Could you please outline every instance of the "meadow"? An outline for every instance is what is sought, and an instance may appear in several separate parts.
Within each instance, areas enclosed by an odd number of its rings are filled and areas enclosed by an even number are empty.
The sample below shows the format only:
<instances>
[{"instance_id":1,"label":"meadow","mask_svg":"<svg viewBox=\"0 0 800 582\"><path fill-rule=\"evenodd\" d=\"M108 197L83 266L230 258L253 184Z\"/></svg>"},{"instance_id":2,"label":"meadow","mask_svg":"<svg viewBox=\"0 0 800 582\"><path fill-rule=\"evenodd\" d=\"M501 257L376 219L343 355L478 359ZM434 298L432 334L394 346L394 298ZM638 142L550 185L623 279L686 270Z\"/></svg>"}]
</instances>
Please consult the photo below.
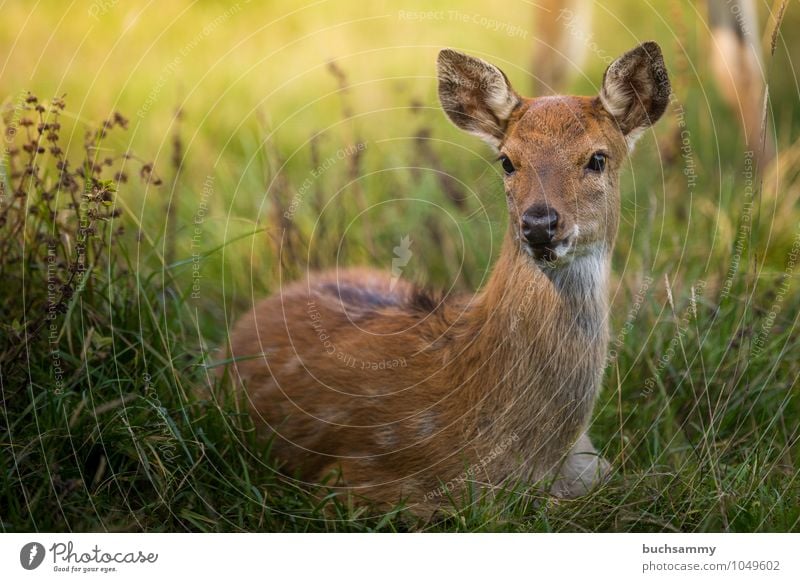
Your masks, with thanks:
<instances>
[{"instance_id":1,"label":"meadow","mask_svg":"<svg viewBox=\"0 0 800 582\"><path fill-rule=\"evenodd\" d=\"M664 49L675 96L662 122L642 138L623 175L621 228L613 259L611 352L590 432L596 445L614 466L613 479L584 498L555 501L525 482L454 508L433 522L420 522L401 506L386 515L350 505L334 493L312 491L281 478L242 405L233 397L210 398L198 388L213 385L230 325L256 301L311 270L364 264L390 270L399 244L411 251L401 276L450 293L473 291L485 283L508 224L500 169L491 150L449 124L437 103L435 61L438 50L448 45L499 64L520 93L532 94L535 8L519 1L501 11L482 2L285 2L118 2L111 0L69 4L6 2L0 22L0 96L4 153L0 165L0 398L0 528L4 531L600 531L800 531L800 339L797 332L800 294L800 91L795 65L800 61L800 9L790 1L772 50L775 5L760 4L776 159L763 168L710 79L706 14L693 2L616 0L597 6L585 61L568 87L574 94L596 94L609 55L614 57L644 40L656 39Z\"/></svg>"}]
</instances>

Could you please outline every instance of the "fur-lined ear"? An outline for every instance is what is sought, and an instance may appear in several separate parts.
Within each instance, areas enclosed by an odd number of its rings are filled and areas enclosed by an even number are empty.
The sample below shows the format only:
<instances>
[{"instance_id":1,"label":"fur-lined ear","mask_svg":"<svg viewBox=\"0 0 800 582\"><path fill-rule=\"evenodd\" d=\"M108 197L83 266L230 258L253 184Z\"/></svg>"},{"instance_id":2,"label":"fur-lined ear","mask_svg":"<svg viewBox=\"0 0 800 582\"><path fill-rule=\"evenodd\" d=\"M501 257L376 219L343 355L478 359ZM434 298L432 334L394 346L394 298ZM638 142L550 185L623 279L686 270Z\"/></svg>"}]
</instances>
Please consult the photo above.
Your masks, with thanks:
<instances>
[{"instance_id":1,"label":"fur-lined ear","mask_svg":"<svg viewBox=\"0 0 800 582\"><path fill-rule=\"evenodd\" d=\"M631 148L642 132L660 118L668 105L671 89L669 80L660 47L657 43L651 41L644 43L621 56L609 66L604 75L600 96L603 107L614 117Z\"/></svg>"},{"instance_id":2,"label":"fur-lined ear","mask_svg":"<svg viewBox=\"0 0 800 582\"><path fill-rule=\"evenodd\" d=\"M502 71L493 65L482 60L445 48L439 54L437 62L439 85L439 96L442 107L452 122L461 129L477 135L496 148L502 143L507 127L509 117L521 100Z\"/></svg>"}]
</instances>

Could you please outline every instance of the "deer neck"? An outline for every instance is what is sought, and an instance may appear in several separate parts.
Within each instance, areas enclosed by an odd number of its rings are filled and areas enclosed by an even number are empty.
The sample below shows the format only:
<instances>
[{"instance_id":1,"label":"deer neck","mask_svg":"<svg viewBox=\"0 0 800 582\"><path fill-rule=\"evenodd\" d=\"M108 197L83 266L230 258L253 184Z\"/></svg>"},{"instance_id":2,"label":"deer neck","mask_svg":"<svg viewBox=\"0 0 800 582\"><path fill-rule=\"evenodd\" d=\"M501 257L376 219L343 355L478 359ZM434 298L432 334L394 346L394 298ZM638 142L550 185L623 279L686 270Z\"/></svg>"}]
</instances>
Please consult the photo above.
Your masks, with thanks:
<instances>
[{"instance_id":1,"label":"deer neck","mask_svg":"<svg viewBox=\"0 0 800 582\"><path fill-rule=\"evenodd\" d=\"M477 433L492 425L499 438L507 438L510 433L533 442L541 442L542 437L568 441L575 438L588 419L600 383L607 346L607 284L610 265L610 252L601 247L573 258L570 263L554 270L541 270L510 236L506 238L501 255L486 287L475 298L465 320L462 353L483 365L463 382L469 386Z\"/></svg>"},{"instance_id":2,"label":"deer neck","mask_svg":"<svg viewBox=\"0 0 800 582\"><path fill-rule=\"evenodd\" d=\"M505 240L499 260L484 290L475 297L475 322L491 334L501 334L509 341L548 351L553 347L542 344L557 343L559 337L569 337L577 341L596 343L607 330L607 300L610 251L601 244L572 258L569 263L559 267L543 269L536 265L527 254L522 251L518 242L509 235ZM532 332L537 337L529 337Z\"/></svg>"}]
</instances>

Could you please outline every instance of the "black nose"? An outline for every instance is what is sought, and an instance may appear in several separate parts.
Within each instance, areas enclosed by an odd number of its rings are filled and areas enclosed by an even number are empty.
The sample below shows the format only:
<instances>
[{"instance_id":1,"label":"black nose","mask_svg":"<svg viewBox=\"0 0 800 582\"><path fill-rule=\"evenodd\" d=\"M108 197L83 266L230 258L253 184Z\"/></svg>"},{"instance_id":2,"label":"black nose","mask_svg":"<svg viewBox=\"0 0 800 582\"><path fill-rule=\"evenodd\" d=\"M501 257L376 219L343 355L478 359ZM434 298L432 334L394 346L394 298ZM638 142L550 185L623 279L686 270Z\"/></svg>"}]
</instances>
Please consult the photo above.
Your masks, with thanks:
<instances>
[{"instance_id":1,"label":"black nose","mask_svg":"<svg viewBox=\"0 0 800 582\"><path fill-rule=\"evenodd\" d=\"M525 211L522 217L522 234L531 245L536 246L544 245L550 243L554 237L558 222L559 217L556 210L544 204L539 203L532 206Z\"/></svg>"}]
</instances>

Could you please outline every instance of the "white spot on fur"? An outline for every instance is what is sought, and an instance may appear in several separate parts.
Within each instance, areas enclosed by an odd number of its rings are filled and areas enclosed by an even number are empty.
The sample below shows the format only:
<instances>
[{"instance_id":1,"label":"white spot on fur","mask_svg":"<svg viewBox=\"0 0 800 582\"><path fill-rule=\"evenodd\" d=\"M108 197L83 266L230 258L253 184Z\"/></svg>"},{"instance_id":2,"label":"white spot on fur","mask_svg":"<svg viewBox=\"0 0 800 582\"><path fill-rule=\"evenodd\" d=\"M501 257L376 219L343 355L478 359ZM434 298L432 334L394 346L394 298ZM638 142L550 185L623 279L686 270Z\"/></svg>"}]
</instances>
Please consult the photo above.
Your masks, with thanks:
<instances>
[{"instance_id":1,"label":"white spot on fur","mask_svg":"<svg viewBox=\"0 0 800 582\"><path fill-rule=\"evenodd\" d=\"M392 426L383 426L376 428L375 435L376 443L381 447L387 449L394 449L398 444L397 434Z\"/></svg>"},{"instance_id":2,"label":"white spot on fur","mask_svg":"<svg viewBox=\"0 0 800 582\"><path fill-rule=\"evenodd\" d=\"M426 439L435 434L438 428L437 417L436 413L428 409L427 411L420 413L415 419L417 427L415 427L420 438Z\"/></svg>"},{"instance_id":3,"label":"white spot on fur","mask_svg":"<svg viewBox=\"0 0 800 582\"><path fill-rule=\"evenodd\" d=\"M636 143L643 134L646 128L636 128L628 133L625 137L625 139L629 152L632 152L634 148Z\"/></svg>"},{"instance_id":4,"label":"white spot on fur","mask_svg":"<svg viewBox=\"0 0 800 582\"><path fill-rule=\"evenodd\" d=\"M286 374L293 374L301 370L302 366L298 358L290 358L283 366L283 372Z\"/></svg>"}]
</instances>

